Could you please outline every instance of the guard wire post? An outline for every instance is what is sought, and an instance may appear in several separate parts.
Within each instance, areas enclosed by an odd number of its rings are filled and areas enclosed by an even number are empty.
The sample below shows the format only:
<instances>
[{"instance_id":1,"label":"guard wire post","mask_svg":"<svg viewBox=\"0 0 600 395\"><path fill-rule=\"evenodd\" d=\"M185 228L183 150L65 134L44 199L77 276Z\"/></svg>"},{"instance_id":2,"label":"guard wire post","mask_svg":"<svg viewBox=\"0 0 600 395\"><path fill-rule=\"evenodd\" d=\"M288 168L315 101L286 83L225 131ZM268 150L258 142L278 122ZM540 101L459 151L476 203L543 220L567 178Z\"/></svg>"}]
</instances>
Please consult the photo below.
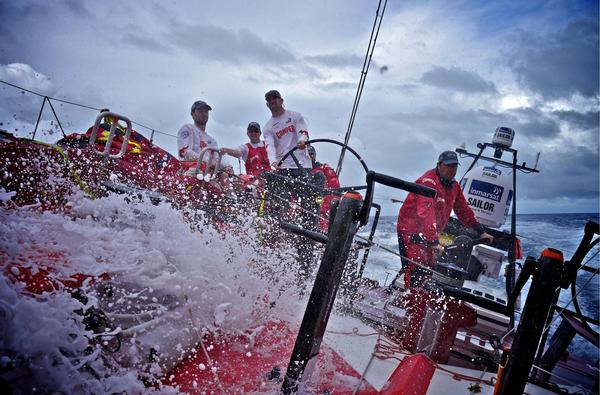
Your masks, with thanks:
<instances>
[{"instance_id":1,"label":"guard wire post","mask_svg":"<svg viewBox=\"0 0 600 395\"><path fill-rule=\"evenodd\" d=\"M562 252L547 247L537 261L529 257L526 262L529 268L524 267L516 284L511 300L531 275L532 282L510 352L509 361L503 376L498 395L510 395L523 393L528 380L529 376L544 329L545 324L555 295L555 290L563 283L566 272Z\"/></svg>"},{"instance_id":2,"label":"guard wire post","mask_svg":"<svg viewBox=\"0 0 600 395\"><path fill-rule=\"evenodd\" d=\"M44 107L47 101L49 105L55 118L63 136L64 137L66 137L66 135L58 117L54 108L48 96L43 96L43 100L38 116L34 130L34 131L32 135L31 140L34 140L40 122Z\"/></svg>"}]
</instances>

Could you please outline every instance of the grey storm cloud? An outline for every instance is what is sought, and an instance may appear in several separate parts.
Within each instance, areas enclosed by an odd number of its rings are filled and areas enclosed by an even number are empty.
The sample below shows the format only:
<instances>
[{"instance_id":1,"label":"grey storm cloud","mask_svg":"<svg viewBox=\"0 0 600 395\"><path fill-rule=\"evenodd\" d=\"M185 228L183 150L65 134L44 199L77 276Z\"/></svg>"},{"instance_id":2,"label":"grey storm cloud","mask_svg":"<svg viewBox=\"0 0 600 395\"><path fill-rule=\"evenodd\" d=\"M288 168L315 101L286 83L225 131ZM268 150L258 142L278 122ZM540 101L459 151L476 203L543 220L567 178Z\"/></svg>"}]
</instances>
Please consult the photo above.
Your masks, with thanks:
<instances>
[{"instance_id":1,"label":"grey storm cloud","mask_svg":"<svg viewBox=\"0 0 600 395\"><path fill-rule=\"evenodd\" d=\"M474 72L465 70L455 67L445 68L440 66L436 66L424 73L419 81L439 88L455 90L471 93L495 93L496 89L493 83L484 79L478 74Z\"/></svg>"},{"instance_id":2,"label":"grey storm cloud","mask_svg":"<svg viewBox=\"0 0 600 395\"><path fill-rule=\"evenodd\" d=\"M315 55L303 57L307 62L314 63L326 66L333 67L361 67L364 60L364 58L360 56L352 54L340 53L336 53L334 54ZM374 68L376 66L370 65Z\"/></svg>"},{"instance_id":3,"label":"grey storm cloud","mask_svg":"<svg viewBox=\"0 0 600 395\"><path fill-rule=\"evenodd\" d=\"M497 126L512 126L505 124L509 118L506 114L495 113L480 109L476 110L468 110L433 107L420 112L406 113L395 113L387 116L387 118L403 125L407 125L412 128L440 138L448 138L449 136L456 141L463 141L474 134L478 136L486 136L488 132L490 137ZM447 133L452 130L452 134Z\"/></svg>"},{"instance_id":4,"label":"grey storm cloud","mask_svg":"<svg viewBox=\"0 0 600 395\"><path fill-rule=\"evenodd\" d=\"M335 90L341 90L356 89L358 83L354 82L347 82L341 81L339 82L334 82L322 84L318 84L317 86L321 89L326 91Z\"/></svg>"},{"instance_id":5,"label":"grey storm cloud","mask_svg":"<svg viewBox=\"0 0 600 395\"><path fill-rule=\"evenodd\" d=\"M598 95L599 46L598 33L598 21L591 19L581 19L571 23L563 30L551 37L538 38L521 34L521 45L516 46L516 53L511 56L515 60L511 62L513 69L518 75L521 82L534 91L550 99L565 97L578 93L585 97L592 97Z\"/></svg>"},{"instance_id":6,"label":"grey storm cloud","mask_svg":"<svg viewBox=\"0 0 600 395\"><path fill-rule=\"evenodd\" d=\"M67 9L71 11L75 14L81 17L89 18L93 18L93 13L88 10L85 6L84 3L79 0L65 0L64 3Z\"/></svg>"},{"instance_id":7,"label":"grey storm cloud","mask_svg":"<svg viewBox=\"0 0 600 395\"><path fill-rule=\"evenodd\" d=\"M598 151L596 150L586 148L578 147L577 151L574 156L577 159L574 165L577 166L579 165L586 169L590 170L593 172L597 172L599 167L599 160ZM598 188L596 188L596 196L598 193ZM599 181L596 179L596 183Z\"/></svg>"},{"instance_id":8,"label":"grey storm cloud","mask_svg":"<svg viewBox=\"0 0 600 395\"><path fill-rule=\"evenodd\" d=\"M522 123L518 124L515 128L519 135L526 139L533 138L551 138L555 137L559 135L561 131L559 126L554 120L547 118L543 118L541 119L530 119Z\"/></svg>"},{"instance_id":9,"label":"grey storm cloud","mask_svg":"<svg viewBox=\"0 0 600 395\"><path fill-rule=\"evenodd\" d=\"M600 112L598 111L579 112L572 110L562 110L553 112L551 113L559 118L559 119L568 123L572 126L578 129L585 130L598 130L600 126L599 118L600 116Z\"/></svg>"},{"instance_id":10,"label":"grey storm cloud","mask_svg":"<svg viewBox=\"0 0 600 395\"><path fill-rule=\"evenodd\" d=\"M527 138L553 138L559 135L561 131L560 126L556 121L543 112L537 109L529 107L522 107L518 108L512 109L506 112L514 121L513 127L517 133L527 136Z\"/></svg>"},{"instance_id":11,"label":"grey storm cloud","mask_svg":"<svg viewBox=\"0 0 600 395\"><path fill-rule=\"evenodd\" d=\"M170 46L164 44L160 41L150 37L138 34L132 33L127 33L121 37L121 42L131 45L139 49L147 50L156 52L169 53L173 51Z\"/></svg>"},{"instance_id":12,"label":"grey storm cloud","mask_svg":"<svg viewBox=\"0 0 600 395\"><path fill-rule=\"evenodd\" d=\"M0 19L3 25L14 21L23 22L23 20L28 18L47 17L52 14L57 13L62 13L65 9L76 16L88 18L93 17L93 13L87 9L83 2L76 0L67 0L51 2L23 0L18 1L4 1L0 2Z\"/></svg>"},{"instance_id":13,"label":"grey storm cloud","mask_svg":"<svg viewBox=\"0 0 600 395\"><path fill-rule=\"evenodd\" d=\"M3 124L0 128L8 128L7 125L14 120L36 120L43 98L26 92L3 84L0 88L2 95L2 100L0 104L0 120ZM57 89L49 78L43 74L36 71L28 65L19 63L15 63L7 65L0 65L0 79L16 86L21 86L25 88L51 97L56 93Z\"/></svg>"},{"instance_id":14,"label":"grey storm cloud","mask_svg":"<svg viewBox=\"0 0 600 395\"><path fill-rule=\"evenodd\" d=\"M561 198L572 199L597 199L599 193L597 179L589 176L589 174L572 174L561 176L554 175L554 169L544 168L543 164L540 170L540 174L528 175L526 179L528 188L522 188L519 192L524 197L530 198L545 199ZM544 174L553 174L553 177L544 177ZM521 182L526 182L523 180L525 176L521 176Z\"/></svg>"},{"instance_id":15,"label":"grey storm cloud","mask_svg":"<svg viewBox=\"0 0 600 395\"><path fill-rule=\"evenodd\" d=\"M31 1L22 1L18 2L12 1L4 1L0 3L0 17L3 22L3 24L12 20L23 20L21 19L34 16L47 15L52 9L50 3L35 3Z\"/></svg>"},{"instance_id":16,"label":"grey storm cloud","mask_svg":"<svg viewBox=\"0 0 600 395\"><path fill-rule=\"evenodd\" d=\"M86 7L83 2L76 0L48 1L21 0L17 1L0 1L0 63L7 63L17 61L24 61L31 62L34 57L30 42L31 38L38 29L42 31L49 37L53 36L51 32L55 26L49 27L58 16L75 20L86 17L92 24L95 17ZM27 30L27 34L22 33Z\"/></svg>"},{"instance_id":17,"label":"grey storm cloud","mask_svg":"<svg viewBox=\"0 0 600 395\"><path fill-rule=\"evenodd\" d=\"M597 151L582 147L565 147L560 155L553 154L546 155L542 152L539 168L540 175L527 176L528 187L526 191L527 197L544 199L551 198L584 198L597 199L599 192L599 187L597 173L599 164L599 160ZM553 177L545 177L549 173Z\"/></svg>"},{"instance_id":18,"label":"grey storm cloud","mask_svg":"<svg viewBox=\"0 0 600 395\"><path fill-rule=\"evenodd\" d=\"M240 62L242 61L266 64L285 64L297 62L296 56L279 45L263 41L260 37L246 29L236 30L226 29L214 26L197 24L195 25L172 26L172 31L167 35L173 45L181 47L202 58L220 61Z\"/></svg>"}]
</instances>

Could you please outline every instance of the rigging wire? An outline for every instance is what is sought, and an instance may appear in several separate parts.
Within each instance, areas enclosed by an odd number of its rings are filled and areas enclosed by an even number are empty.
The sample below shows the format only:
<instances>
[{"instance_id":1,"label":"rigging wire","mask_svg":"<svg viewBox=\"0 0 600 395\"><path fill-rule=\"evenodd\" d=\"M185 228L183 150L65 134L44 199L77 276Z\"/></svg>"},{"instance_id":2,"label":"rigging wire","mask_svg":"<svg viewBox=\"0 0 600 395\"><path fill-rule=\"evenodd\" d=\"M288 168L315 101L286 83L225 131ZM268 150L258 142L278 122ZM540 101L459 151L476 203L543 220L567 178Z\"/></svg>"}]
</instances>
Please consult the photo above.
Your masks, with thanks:
<instances>
[{"instance_id":1,"label":"rigging wire","mask_svg":"<svg viewBox=\"0 0 600 395\"><path fill-rule=\"evenodd\" d=\"M7 85L28 93L44 98L44 104L47 99L51 106L50 100L52 100L63 103L88 109L97 111L101 111L101 109L87 105L71 101L48 96L25 88L8 82L0 79L0 83ZM176 138L176 135L160 131L140 123L133 121L131 123L138 126L151 131L157 133ZM40 111L40 117L41 115L41 109ZM54 109L52 108L52 109L54 113ZM43 104L42 107L43 110ZM56 118L56 112L55 115Z\"/></svg>"},{"instance_id":2,"label":"rigging wire","mask_svg":"<svg viewBox=\"0 0 600 395\"><path fill-rule=\"evenodd\" d=\"M564 307L561 307L563 310L570 306L579 295L587 286L598 273L592 273L590 277L587 278L585 282L576 293L575 296L571 297ZM561 317L561 315L557 314L547 327L545 327L542 333L545 333L550 330L551 327L557 319ZM600 250L597 250L595 254L590 257L582 267L584 266L599 254ZM577 271L582 271L581 266ZM561 288L559 287L557 290Z\"/></svg>"},{"instance_id":3,"label":"rigging wire","mask_svg":"<svg viewBox=\"0 0 600 395\"><path fill-rule=\"evenodd\" d=\"M380 0L376 12L376 14L372 29L368 47L366 52L360 79L358 85L351 114L349 121L347 130L344 141L344 146L341 151L335 174L340 175L343 162L346 150L346 146L348 144L358 108L360 100L372 58L373 53L377 39L387 3L387 0L383 0L383 8L382 5L382 0Z\"/></svg>"}]
</instances>

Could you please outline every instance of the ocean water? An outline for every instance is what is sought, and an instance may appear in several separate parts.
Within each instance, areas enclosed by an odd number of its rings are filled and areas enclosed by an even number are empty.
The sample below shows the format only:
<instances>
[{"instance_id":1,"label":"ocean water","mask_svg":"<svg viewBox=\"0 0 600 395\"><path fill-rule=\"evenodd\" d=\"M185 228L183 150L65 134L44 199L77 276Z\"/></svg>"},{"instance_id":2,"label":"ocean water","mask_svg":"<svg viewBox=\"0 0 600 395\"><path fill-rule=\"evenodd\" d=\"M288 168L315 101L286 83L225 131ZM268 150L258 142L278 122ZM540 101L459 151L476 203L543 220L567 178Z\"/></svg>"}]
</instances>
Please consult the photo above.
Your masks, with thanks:
<instances>
[{"instance_id":1,"label":"ocean water","mask_svg":"<svg viewBox=\"0 0 600 395\"><path fill-rule=\"evenodd\" d=\"M595 213L587 214L522 214L517 216L516 229L520 239L524 256L539 257L541 252L546 248L554 248L563 252L565 260L570 259L577 248L584 233L584 226L589 221L599 222L599 215ZM399 258L381 249L375 248L371 251L364 272L365 276L379 281L381 285L388 284L393 279L400 267ZM587 272L579 272L578 277L578 302L584 314L598 320L600 308L599 302L600 296L600 285L599 278ZM396 216L381 217L375 236L376 241L397 252ZM593 361L599 358L598 349L593 346L583 339L576 336L570 350L584 354ZM599 247L595 246L583 262L595 268L599 267L600 257L598 253ZM571 301L571 290L562 290L558 305L574 310ZM510 229L510 215L505 224L501 229ZM559 319L553 323L550 334L558 327ZM529 282L523 289L523 296L529 290ZM360 234L366 236L365 231ZM592 325L597 331L599 328ZM498 285L503 286L499 280Z\"/></svg>"}]
</instances>

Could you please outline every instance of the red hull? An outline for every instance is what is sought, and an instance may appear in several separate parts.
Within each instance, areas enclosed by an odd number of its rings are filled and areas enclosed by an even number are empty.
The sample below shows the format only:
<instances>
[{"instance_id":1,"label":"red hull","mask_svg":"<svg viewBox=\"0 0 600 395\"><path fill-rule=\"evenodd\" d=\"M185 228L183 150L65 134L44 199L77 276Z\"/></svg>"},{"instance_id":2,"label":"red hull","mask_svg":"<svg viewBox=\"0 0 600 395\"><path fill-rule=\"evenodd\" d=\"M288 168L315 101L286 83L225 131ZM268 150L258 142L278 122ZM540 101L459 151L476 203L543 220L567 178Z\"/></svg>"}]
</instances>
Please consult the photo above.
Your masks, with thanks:
<instances>
[{"instance_id":1,"label":"red hull","mask_svg":"<svg viewBox=\"0 0 600 395\"><path fill-rule=\"evenodd\" d=\"M286 323L271 321L264 325L251 344L248 336L231 336L220 339L209 336L203 337L203 343L211 362L207 359L202 346L198 347L193 354L177 365L173 371L164 378L163 384L177 386L180 390L189 394L219 393L223 390L227 393L276 392L280 387L290 358L297 332L289 327ZM308 386L312 390L322 394L327 391L338 394L352 394L360 377L360 373L347 364L342 357L327 345L322 345L313 374ZM377 394L376 390L364 380L359 394ZM280 369L280 379L268 377L275 367Z\"/></svg>"}]
</instances>

